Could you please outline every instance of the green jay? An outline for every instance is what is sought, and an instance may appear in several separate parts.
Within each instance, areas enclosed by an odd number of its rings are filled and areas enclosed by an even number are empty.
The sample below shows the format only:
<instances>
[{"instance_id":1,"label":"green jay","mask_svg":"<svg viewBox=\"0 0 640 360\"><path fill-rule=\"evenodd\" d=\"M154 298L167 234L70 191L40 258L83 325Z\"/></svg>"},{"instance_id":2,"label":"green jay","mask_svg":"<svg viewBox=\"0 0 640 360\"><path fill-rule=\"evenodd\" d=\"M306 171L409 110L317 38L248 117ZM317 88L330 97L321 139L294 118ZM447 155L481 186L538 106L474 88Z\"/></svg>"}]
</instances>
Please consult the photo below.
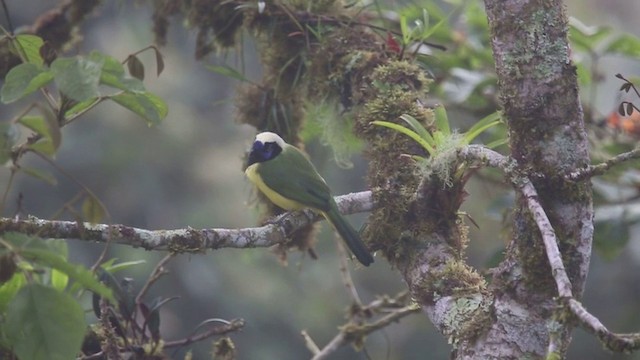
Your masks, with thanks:
<instances>
[{"instance_id":1,"label":"green jay","mask_svg":"<svg viewBox=\"0 0 640 360\"><path fill-rule=\"evenodd\" d=\"M270 132L262 132L257 135L250 151L247 166L245 173L251 182L272 202L279 207L288 211L310 208L321 213L333 226L360 263L368 267L374 260L357 232L339 211L328 186L313 165L299 149L287 143L277 134Z\"/></svg>"}]
</instances>

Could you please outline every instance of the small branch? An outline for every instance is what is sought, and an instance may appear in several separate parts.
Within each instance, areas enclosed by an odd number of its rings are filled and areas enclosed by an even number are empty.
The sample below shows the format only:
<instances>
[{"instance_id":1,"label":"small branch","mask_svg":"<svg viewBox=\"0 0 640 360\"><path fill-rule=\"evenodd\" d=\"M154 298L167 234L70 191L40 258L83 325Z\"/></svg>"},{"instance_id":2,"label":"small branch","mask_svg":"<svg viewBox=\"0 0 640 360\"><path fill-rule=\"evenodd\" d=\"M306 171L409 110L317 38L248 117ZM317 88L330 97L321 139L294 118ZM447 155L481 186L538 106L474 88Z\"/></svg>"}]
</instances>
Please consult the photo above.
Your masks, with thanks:
<instances>
[{"instance_id":1,"label":"small branch","mask_svg":"<svg viewBox=\"0 0 640 360\"><path fill-rule=\"evenodd\" d=\"M575 171L567 175L567 179L573 181L580 181L591 177L605 174L610 168L616 165L621 163L632 159L636 159L640 158L640 148L633 149L634 150L620 154L602 163L595 165L591 165L581 169Z\"/></svg>"},{"instance_id":2,"label":"small branch","mask_svg":"<svg viewBox=\"0 0 640 360\"><path fill-rule=\"evenodd\" d=\"M175 255L175 253L169 253L162 259L158 263L152 272L148 280L140 291L136 297L135 301L136 305L142 304L142 299L151 287L157 280L168 272L164 267L168 261L172 259Z\"/></svg>"},{"instance_id":3,"label":"small branch","mask_svg":"<svg viewBox=\"0 0 640 360\"><path fill-rule=\"evenodd\" d=\"M596 336L603 344L606 348L612 351L624 353L640 349L640 333L622 334L611 333L596 317L591 314L583 307L581 303L574 299L568 299L567 305L570 312L574 315L575 319L582 328L588 332Z\"/></svg>"},{"instance_id":4,"label":"small branch","mask_svg":"<svg viewBox=\"0 0 640 360\"><path fill-rule=\"evenodd\" d=\"M342 240L338 236L334 236L337 246L339 252L340 266L340 270L342 277L343 283L348 292L352 299L352 301L358 308L362 308L362 302L353 282L349 269L348 264L348 254L346 250Z\"/></svg>"},{"instance_id":5,"label":"small branch","mask_svg":"<svg viewBox=\"0 0 640 360\"><path fill-rule=\"evenodd\" d=\"M342 327L341 331L319 352L313 355L312 360L318 360L325 359L339 348L355 340L360 339L373 332L383 328L411 314L417 313L421 311L421 307L416 304L411 304L399 309L394 310L390 313L382 317L373 323L361 325L350 323Z\"/></svg>"},{"instance_id":6,"label":"small branch","mask_svg":"<svg viewBox=\"0 0 640 360\"><path fill-rule=\"evenodd\" d=\"M305 345L310 352L314 355L318 354L321 351L315 342L311 337L306 330L302 330L301 332L301 336L303 337Z\"/></svg>"},{"instance_id":7,"label":"small branch","mask_svg":"<svg viewBox=\"0 0 640 360\"><path fill-rule=\"evenodd\" d=\"M246 322L242 319L233 319L227 324L216 326L211 329L207 331L191 337L179 340L171 341L165 343L163 348L169 348L183 346L188 345L192 343L200 341L213 336L226 334L230 332L234 332L239 330L243 328Z\"/></svg>"},{"instance_id":8,"label":"small branch","mask_svg":"<svg viewBox=\"0 0 640 360\"><path fill-rule=\"evenodd\" d=\"M479 162L486 165L499 168L507 175L516 189L520 191L526 201L527 206L539 228L551 268L553 277L557 285L558 293L561 297L572 297L572 287L563 263L559 249L555 232L542 206L539 201L537 192L530 180L526 177L518 174L517 162L496 152L485 148L481 146L471 145L459 150L459 154L463 159Z\"/></svg>"},{"instance_id":9,"label":"small branch","mask_svg":"<svg viewBox=\"0 0 640 360\"><path fill-rule=\"evenodd\" d=\"M278 223L254 228L232 229L215 228L198 230L190 228L171 230L149 230L136 228L124 225L113 225L82 223L70 221L50 221L31 217L24 219L0 218L0 234L7 232L17 232L29 235L35 235L45 238L53 238L72 239L99 242L109 242L137 247L141 247L147 250L167 250L177 253L192 253L201 252L208 249L231 248L244 248L267 247L277 244L286 242L291 234L312 222L320 220L322 216L307 210L303 212L293 212L290 216L282 217ZM369 211L374 207L371 191L365 191L335 197L340 211L344 214L350 214Z\"/></svg>"}]
</instances>

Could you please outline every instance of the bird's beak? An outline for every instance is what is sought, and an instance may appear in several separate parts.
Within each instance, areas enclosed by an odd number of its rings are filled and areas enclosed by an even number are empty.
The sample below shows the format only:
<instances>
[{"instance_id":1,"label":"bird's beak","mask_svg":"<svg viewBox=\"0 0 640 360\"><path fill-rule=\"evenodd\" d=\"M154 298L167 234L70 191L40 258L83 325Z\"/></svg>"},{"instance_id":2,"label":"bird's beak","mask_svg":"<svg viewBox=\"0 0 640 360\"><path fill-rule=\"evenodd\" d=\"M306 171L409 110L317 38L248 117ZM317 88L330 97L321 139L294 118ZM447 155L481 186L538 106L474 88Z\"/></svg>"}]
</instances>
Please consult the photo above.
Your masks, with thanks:
<instances>
[{"instance_id":1,"label":"bird's beak","mask_svg":"<svg viewBox=\"0 0 640 360\"><path fill-rule=\"evenodd\" d=\"M249 153L247 164L247 167L250 166L255 163L259 162L259 151L262 147L263 145L260 141L255 141Z\"/></svg>"}]
</instances>

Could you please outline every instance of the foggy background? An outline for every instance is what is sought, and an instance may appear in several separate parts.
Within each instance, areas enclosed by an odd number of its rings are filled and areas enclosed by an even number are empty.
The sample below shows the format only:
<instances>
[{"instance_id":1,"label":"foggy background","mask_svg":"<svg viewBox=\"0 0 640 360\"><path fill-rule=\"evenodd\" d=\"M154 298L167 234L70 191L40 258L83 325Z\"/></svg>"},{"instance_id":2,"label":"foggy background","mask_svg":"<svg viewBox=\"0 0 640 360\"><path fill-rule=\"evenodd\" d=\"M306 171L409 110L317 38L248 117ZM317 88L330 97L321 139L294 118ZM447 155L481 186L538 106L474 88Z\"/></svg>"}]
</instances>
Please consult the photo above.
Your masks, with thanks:
<instances>
[{"instance_id":1,"label":"foggy background","mask_svg":"<svg viewBox=\"0 0 640 360\"><path fill-rule=\"evenodd\" d=\"M253 140L255 129L233 122L235 81L205 69L204 64L238 65L238 57L229 53L225 59L213 55L200 62L194 60L195 32L188 32L175 18L169 31L168 45L161 49L167 67L157 79L152 52L140 54L146 68L145 86L167 101L170 113L160 125L151 127L135 115L113 103L105 102L63 130L63 141L55 162L96 193L106 206L113 222L147 229L202 228L235 228L255 226L258 213L249 205L252 190L242 171L242 156ZM340 278L338 254L331 232L324 223L316 251L320 258L316 262L298 251L289 253L289 266L282 266L268 249L237 250L225 249L194 255L179 255L166 266L171 272L154 285L146 298L181 296L161 309L161 335L166 340L185 338L204 318L244 318L247 324L242 331L232 334L239 359L302 359L310 357L299 331L306 330L320 347L331 340L342 323L351 299ZM621 255L609 262L594 253L584 298L584 305L614 332L640 331L640 239L636 234ZM87 53L95 49L119 59L153 43L151 8L143 2L107 1L81 27L84 38L74 53ZM451 348L424 315L413 315L367 337L366 348L372 359L447 359ZM504 189L472 179L467 189L470 194L463 208L482 228L471 227L469 261L482 269L503 246L507 236L501 232L500 210L491 209L493 199L504 196ZM14 214L19 193L25 195L21 207L28 214L47 219L82 189L32 155L25 156L25 164L55 173L58 183L57 187L20 174L10 191L5 217ZM634 1L567 1L569 13L588 25L605 25L640 36L637 26L640 2ZM363 178L367 164L360 156L353 156L354 168L346 170L336 167L330 150L314 142L306 149L336 194L365 190ZM352 265L354 281L365 304L379 295L394 294L405 289L401 276L381 257L368 269ZM619 72L633 77L640 71L640 62L606 57L599 63L606 80L598 89L595 108L602 115L614 110L619 81L612 76ZM134 278L138 290L163 254L113 244L108 256L124 261L146 259L145 264L117 274ZM614 355L602 349L597 339L576 329L568 359L640 359L640 355ZM38 15L58 4L53 1L7 1L14 26L31 24ZM70 240L70 260L90 266L97 258L104 245ZM248 79L260 80L260 67L255 56L255 48L247 36L244 49L245 71ZM211 339L178 350L173 356L180 359L189 348L194 349L194 359L209 357ZM0 104L0 121L8 121L26 101L10 106ZM344 346L332 359L366 359L365 355ZM4 189L10 171L0 167L0 187ZM349 217L357 227L361 225L367 214ZM7 28L4 15L0 22Z\"/></svg>"}]
</instances>

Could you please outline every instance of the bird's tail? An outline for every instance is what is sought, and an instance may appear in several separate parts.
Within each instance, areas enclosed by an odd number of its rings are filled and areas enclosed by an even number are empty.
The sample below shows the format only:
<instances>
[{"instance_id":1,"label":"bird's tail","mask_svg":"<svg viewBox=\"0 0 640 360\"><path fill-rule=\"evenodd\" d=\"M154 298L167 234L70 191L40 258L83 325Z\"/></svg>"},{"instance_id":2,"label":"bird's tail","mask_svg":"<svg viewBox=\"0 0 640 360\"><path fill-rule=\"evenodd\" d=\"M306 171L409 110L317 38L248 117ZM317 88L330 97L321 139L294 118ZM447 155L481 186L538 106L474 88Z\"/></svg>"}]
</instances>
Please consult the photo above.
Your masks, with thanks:
<instances>
[{"instance_id":1,"label":"bird's tail","mask_svg":"<svg viewBox=\"0 0 640 360\"><path fill-rule=\"evenodd\" d=\"M369 266L374 261L372 256L365 245L360 238L358 233L346 219L343 215L340 214L334 201L329 211L323 213L326 219L330 222L358 260L361 263L365 266Z\"/></svg>"}]
</instances>

